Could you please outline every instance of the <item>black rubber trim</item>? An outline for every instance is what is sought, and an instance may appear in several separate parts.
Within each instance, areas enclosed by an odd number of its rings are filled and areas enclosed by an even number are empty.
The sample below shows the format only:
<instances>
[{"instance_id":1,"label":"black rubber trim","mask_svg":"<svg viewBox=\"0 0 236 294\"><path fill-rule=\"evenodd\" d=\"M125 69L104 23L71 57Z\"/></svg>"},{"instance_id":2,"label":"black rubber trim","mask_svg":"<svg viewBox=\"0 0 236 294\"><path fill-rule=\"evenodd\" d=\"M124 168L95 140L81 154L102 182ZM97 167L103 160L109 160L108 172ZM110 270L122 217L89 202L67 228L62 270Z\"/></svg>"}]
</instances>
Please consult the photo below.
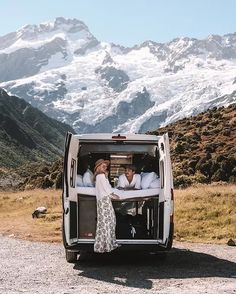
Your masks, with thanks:
<instances>
[{"instance_id":1,"label":"black rubber trim","mask_svg":"<svg viewBox=\"0 0 236 294\"><path fill-rule=\"evenodd\" d=\"M169 238L168 236L167 247L166 245L167 250L170 250L172 248L174 233L174 224L172 221L170 224Z\"/></svg>"},{"instance_id":2,"label":"black rubber trim","mask_svg":"<svg viewBox=\"0 0 236 294\"><path fill-rule=\"evenodd\" d=\"M66 241L65 233L64 218L65 211L64 204L64 200L65 190L66 192L66 197L70 196L68 195L68 191L67 170L67 165L69 149L72 133L68 132L67 132L65 141L64 150L64 154L63 173L63 177L62 185L63 183L62 189L63 187L62 196L62 205L63 209L62 222L62 238L65 249L68 245ZM66 188L64 185L65 182Z\"/></svg>"},{"instance_id":3,"label":"black rubber trim","mask_svg":"<svg viewBox=\"0 0 236 294\"><path fill-rule=\"evenodd\" d=\"M163 239L164 227L164 202L160 202L159 205L159 239Z\"/></svg>"},{"instance_id":4,"label":"black rubber trim","mask_svg":"<svg viewBox=\"0 0 236 294\"><path fill-rule=\"evenodd\" d=\"M76 238L77 236L77 202L75 201L69 201L70 209L70 224L72 224L73 224L73 226L71 225L70 228L70 239Z\"/></svg>"},{"instance_id":5,"label":"black rubber trim","mask_svg":"<svg viewBox=\"0 0 236 294\"><path fill-rule=\"evenodd\" d=\"M64 218L64 214L63 212L62 219L62 239L64 247L67 248L68 246L67 242L66 241L65 233Z\"/></svg>"},{"instance_id":6,"label":"black rubber trim","mask_svg":"<svg viewBox=\"0 0 236 294\"><path fill-rule=\"evenodd\" d=\"M73 134L68 132L66 137L65 146L64 162L63 167L63 180L64 178L63 185L63 196L65 191L66 193L66 197L69 197L69 191L68 186L69 188L68 179L68 173L67 166L69 150L71 139ZM64 182L65 184L66 187L64 187Z\"/></svg>"}]
</instances>

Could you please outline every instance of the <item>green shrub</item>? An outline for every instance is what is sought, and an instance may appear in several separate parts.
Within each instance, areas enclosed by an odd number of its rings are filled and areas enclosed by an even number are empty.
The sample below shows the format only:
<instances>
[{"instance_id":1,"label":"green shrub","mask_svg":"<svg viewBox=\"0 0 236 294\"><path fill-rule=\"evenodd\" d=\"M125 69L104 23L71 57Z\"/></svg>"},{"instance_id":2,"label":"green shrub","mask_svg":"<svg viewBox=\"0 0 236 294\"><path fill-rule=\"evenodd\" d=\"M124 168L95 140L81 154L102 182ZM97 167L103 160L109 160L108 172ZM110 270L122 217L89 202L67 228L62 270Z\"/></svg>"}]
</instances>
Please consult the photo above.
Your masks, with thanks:
<instances>
[{"instance_id":1,"label":"green shrub","mask_svg":"<svg viewBox=\"0 0 236 294\"><path fill-rule=\"evenodd\" d=\"M50 176L48 175L44 177L44 180L41 187L44 189L52 187L54 183L51 179L50 181Z\"/></svg>"},{"instance_id":2,"label":"green shrub","mask_svg":"<svg viewBox=\"0 0 236 294\"><path fill-rule=\"evenodd\" d=\"M225 129L222 133L222 135L227 136L229 136L231 132L232 131L228 128L229 129Z\"/></svg>"},{"instance_id":3,"label":"green shrub","mask_svg":"<svg viewBox=\"0 0 236 294\"><path fill-rule=\"evenodd\" d=\"M196 172L194 176L192 177L192 181L196 183L208 183L209 181L207 177L201 173L200 172Z\"/></svg>"},{"instance_id":4,"label":"green shrub","mask_svg":"<svg viewBox=\"0 0 236 294\"><path fill-rule=\"evenodd\" d=\"M50 172L49 173L49 168L46 166L45 166L41 168L40 171L45 174L49 174Z\"/></svg>"},{"instance_id":5,"label":"green shrub","mask_svg":"<svg viewBox=\"0 0 236 294\"><path fill-rule=\"evenodd\" d=\"M191 160L189 163L189 167L195 170L195 168L198 162L197 160Z\"/></svg>"},{"instance_id":6,"label":"green shrub","mask_svg":"<svg viewBox=\"0 0 236 294\"><path fill-rule=\"evenodd\" d=\"M58 173L58 171L54 171L56 172L52 172L50 175L50 180L54 181L57 177Z\"/></svg>"},{"instance_id":7,"label":"green shrub","mask_svg":"<svg viewBox=\"0 0 236 294\"><path fill-rule=\"evenodd\" d=\"M214 152L216 150L217 146L216 144L212 142L213 143L210 143L206 144L205 148L206 152Z\"/></svg>"},{"instance_id":8,"label":"green shrub","mask_svg":"<svg viewBox=\"0 0 236 294\"><path fill-rule=\"evenodd\" d=\"M180 187L185 188L191 185L192 183L193 185L193 182L191 178L192 177L190 177L186 175L182 174L183 175L178 176L175 178L174 179L174 186L176 187Z\"/></svg>"},{"instance_id":9,"label":"green shrub","mask_svg":"<svg viewBox=\"0 0 236 294\"><path fill-rule=\"evenodd\" d=\"M229 178L229 182L235 184L236 184L236 176L230 176Z\"/></svg>"},{"instance_id":10,"label":"green shrub","mask_svg":"<svg viewBox=\"0 0 236 294\"><path fill-rule=\"evenodd\" d=\"M178 154L180 154L184 152L184 147L182 143L178 142L175 148L175 152Z\"/></svg>"},{"instance_id":11,"label":"green shrub","mask_svg":"<svg viewBox=\"0 0 236 294\"><path fill-rule=\"evenodd\" d=\"M55 183L55 188L57 189L61 189L62 187L62 180L63 180L62 176L62 172L61 172L57 175Z\"/></svg>"},{"instance_id":12,"label":"green shrub","mask_svg":"<svg viewBox=\"0 0 236 294\"><path fill-rule=\"evenodd\" d=\"M225 174L223 169L221 168L220 168L212 175L211 179L213 182L224 181L225 181Z\"/></svg>"}]
</instances>

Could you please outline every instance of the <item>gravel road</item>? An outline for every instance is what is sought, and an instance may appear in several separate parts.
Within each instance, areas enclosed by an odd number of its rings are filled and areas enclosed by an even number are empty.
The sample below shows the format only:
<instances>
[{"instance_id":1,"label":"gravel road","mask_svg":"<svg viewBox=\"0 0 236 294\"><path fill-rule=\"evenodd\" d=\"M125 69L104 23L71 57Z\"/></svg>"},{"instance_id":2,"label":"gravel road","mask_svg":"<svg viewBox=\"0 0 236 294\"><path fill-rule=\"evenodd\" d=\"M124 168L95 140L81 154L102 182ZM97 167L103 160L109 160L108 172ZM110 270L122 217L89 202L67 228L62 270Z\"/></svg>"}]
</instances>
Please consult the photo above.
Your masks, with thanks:
<instances>
[{"instance_id":1,"label":"gravel road","mask_svg":"<svg viewBox=\"0 0 236 294\"><path fill-rule=\"evenodd\" d=\"M236 293L236 247L230 247L222 245L213 245L182 243L174 242L174 248L168 255L166 261L161 261L158 255L125 254L117 253L110 256L98 255L80 256L77 264L68 264L65 259L63 246L59 244L50 244L25 241L3 236L0 236L0 294L21 293L59 293L69 294L74 293L78 294L111 293L182 293Z\"/></svg>"}]
</instances>

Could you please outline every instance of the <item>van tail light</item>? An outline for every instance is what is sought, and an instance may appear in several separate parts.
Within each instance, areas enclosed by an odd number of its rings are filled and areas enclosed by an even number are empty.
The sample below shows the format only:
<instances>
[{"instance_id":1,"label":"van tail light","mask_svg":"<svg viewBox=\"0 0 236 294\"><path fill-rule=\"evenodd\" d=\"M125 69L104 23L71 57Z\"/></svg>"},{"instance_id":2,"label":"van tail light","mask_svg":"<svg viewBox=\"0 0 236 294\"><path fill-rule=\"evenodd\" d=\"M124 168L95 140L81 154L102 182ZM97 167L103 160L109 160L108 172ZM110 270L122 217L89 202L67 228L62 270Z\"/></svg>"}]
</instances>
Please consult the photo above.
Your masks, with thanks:
<instances>
[{"instance_id":1,"label":"van tail light","mask_svg":"<svg viewBox=\"0 0 236 294\"><path fill-rule=\"evenodd\" d=\"M126 136L123 136L119 134L111 137L113 138L111 139L118 140L125 140L126 138Z\"/></svg>"}]
</instances>

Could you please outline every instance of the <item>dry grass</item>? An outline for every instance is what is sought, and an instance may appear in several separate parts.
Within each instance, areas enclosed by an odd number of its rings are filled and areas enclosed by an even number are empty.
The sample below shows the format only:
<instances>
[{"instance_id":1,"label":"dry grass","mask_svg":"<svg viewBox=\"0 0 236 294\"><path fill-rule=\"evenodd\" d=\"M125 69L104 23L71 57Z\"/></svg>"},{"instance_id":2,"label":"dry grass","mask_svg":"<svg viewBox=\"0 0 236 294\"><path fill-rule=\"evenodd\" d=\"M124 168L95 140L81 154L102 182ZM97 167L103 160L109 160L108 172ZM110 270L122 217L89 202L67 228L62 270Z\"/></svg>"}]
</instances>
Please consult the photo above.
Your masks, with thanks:
<instances>
[{"instance_id":1,"label":"dry grass","mask_svg":"<svg viewBox=\"0 0 236 294\"><path fill-rule=\"evenodd\" d=\"M61 242L61 190L51 190L49 189L45 190L37 189L32 191L8 192L0 192L0 233L7 235L13 234L18 238L38 241L55 242ZM32 212L39 206L45 206L47 209L47 214L37 219L32 219Z\"/></svg>"},{"instance_id":2,"label":"dry grass","mask_svg":"<svg viewBox=\"0 0 236 294\"><path fill-rule=\"evenodd\" d=\"M236 185L203 185L198 187L192 187L182 190L175 190L175 240L212 243L226 243L229 238L236 240ZM40 241L53 242L61 242L61 190L38 190L19 192L0 192L0 233L7 235L14 234L17 238ZM42 217L34 220L31 215L34 210L39 206L44 206L48 209L47 214Z\"/></svg>"},{"instance_id":3,"label":"dry grass","mask_svg":"<svg viewBox=\"0 0 236 294\"><path fill-rule=\"evenodd\" d=\"M236 185L203 185L196 187L192 187L182 190L175 190L175 240L212 243L226 243L231 238L236 240Z\"/></svg>"}]
</instances>

